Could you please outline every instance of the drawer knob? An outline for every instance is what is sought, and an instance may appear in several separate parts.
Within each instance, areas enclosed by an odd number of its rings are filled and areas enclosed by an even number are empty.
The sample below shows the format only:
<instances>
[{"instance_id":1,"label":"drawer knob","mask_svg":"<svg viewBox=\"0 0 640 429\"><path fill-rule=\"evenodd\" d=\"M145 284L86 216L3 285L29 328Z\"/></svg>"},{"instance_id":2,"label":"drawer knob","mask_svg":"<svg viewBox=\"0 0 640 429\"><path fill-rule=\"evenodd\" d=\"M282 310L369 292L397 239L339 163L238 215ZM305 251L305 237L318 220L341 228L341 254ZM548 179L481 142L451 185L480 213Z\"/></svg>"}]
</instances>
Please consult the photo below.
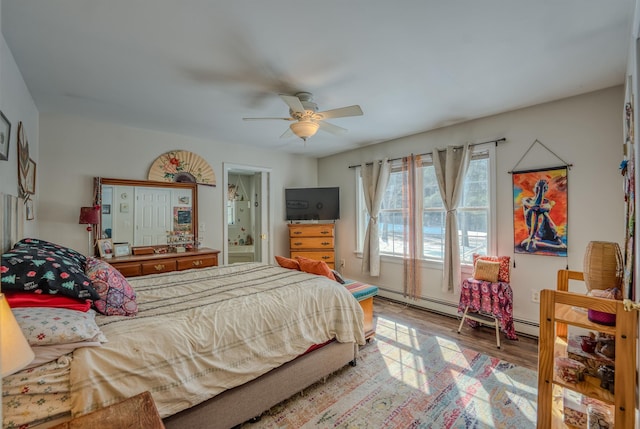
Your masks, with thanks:
<instances>
[{"instance_id":1,"label":"drawer knob","mask_svg":"<svg viewBox=\"0 0 640 429\"><path fill-rule=\"evenodd\" d=\"M328 246L332 243L326 242L322 242L321 245L326 246Z\"/></svg>"},{"instance_id":2,"label":"drawer knob","mask_svg":"<svg viewBox=\"0 0 640 429\"><path fill-rule=\"evenodd\" d=\"M330 257L328 256L322 256L322 259L330 259Z\"/></svg>"},{"instance_id":3,"label":"drawer knob","mask_svg":"<svg viewBox=\"0 0 640 429\"><path fill-rule=\"evenodd\" d=\"M293 244L297 246L300 246L304 243L298 242L294 242Z\"/></svg>"},{"instance_id":4,"label":"drawer knob","mask_svg":"<svg viewBox=\"0 0 640 429\"><path fill-rule=\"evenodd\" d=\"M303 233L300 231L294 231L293 233L297 235L299 235Z\"/></svg>"},{"instance_id":5,"label":"drawer knob","mask_svg":"<svg viewBox=\"0 0 640 429\"><path fill-rule=\"evenodd\" d=\"M165 265L163 264L157 264L159 265L155 265L154 268L158 271L164 270L165 269Z\"/></svg>"},{"instance_id":6,"label":"drawer knob","mask_svg":"<svg viewBox=\"0 0 640 429\"><path fill-rule=\"evenodd\" d=\"M202 263L202 260L197 260L192 262L193 266L198 266L202 265L203 261Z\"/></svg>"},{"instance_id":7,"label":"drawer knob","mask_svg":"<svg viewBox=\"0 0 640 429\"><path fill-rule=\"evenodd\" d=\"M322 233L320 234L329 234L329 231L324 230L320 232Z\"/></svg>"}]
</instances>

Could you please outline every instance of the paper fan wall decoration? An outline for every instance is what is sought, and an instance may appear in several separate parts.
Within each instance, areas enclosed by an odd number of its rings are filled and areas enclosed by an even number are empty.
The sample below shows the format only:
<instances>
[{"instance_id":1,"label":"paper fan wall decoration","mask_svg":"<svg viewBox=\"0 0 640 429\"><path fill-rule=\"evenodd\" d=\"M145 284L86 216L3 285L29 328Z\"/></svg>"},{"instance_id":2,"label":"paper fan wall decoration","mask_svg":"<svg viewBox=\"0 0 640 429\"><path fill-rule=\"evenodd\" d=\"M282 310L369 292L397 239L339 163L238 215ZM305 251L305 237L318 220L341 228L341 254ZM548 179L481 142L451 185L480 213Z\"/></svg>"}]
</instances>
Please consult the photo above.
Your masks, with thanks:
<instances>
[{"instance_id":1,"label":"paper fan wall decoration","mask_svg":"<svg viewBox=\"0 0 640 429\"><path fill-rule=\"evenodd\" d=\"M188 151L171 151L160 156L155 160L150 168L148 176L148 180L164 182L176 182L195 183L212 186L216 186L216 181L215 174L212 168L203 158L196 154Z\"/></svg>"}]
</instances>

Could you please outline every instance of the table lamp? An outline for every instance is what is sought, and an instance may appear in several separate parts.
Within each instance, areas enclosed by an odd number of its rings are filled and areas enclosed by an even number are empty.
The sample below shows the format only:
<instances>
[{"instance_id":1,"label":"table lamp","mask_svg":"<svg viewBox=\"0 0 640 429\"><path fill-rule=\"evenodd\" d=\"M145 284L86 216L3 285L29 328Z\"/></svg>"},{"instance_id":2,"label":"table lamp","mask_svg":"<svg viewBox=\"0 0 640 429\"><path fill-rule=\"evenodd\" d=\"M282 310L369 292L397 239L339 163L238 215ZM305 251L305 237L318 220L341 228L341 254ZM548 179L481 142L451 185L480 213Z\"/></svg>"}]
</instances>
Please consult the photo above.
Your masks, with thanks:
<instances>
[{"instance_id":1,"label":"table lamp","mask_svg":"<svg viewBox=\"0 0 640 429\"><path fill-rule=\"evenodd\" d=\"M93 225L96 225L100 223L100 208L97 206L93 206L91 207L81 207L79 219L79 224L84 224L89 225L85 228L87 229L89 238L88 237L89 256L93 256L94 252L94 249L92 237Z\"/></svg>"},{"instance_id":2,"label":"table lamp","mask_svg":"<svg viewBox=\"0 0 640 429\"><path fill-rule=\"evenodd\" d=\"M4 295L0 293L0 375L3 377L14 373L21 369L31 362L32 362L35 356L20 328L6 300Z\"/></svg>"}]
</instances>

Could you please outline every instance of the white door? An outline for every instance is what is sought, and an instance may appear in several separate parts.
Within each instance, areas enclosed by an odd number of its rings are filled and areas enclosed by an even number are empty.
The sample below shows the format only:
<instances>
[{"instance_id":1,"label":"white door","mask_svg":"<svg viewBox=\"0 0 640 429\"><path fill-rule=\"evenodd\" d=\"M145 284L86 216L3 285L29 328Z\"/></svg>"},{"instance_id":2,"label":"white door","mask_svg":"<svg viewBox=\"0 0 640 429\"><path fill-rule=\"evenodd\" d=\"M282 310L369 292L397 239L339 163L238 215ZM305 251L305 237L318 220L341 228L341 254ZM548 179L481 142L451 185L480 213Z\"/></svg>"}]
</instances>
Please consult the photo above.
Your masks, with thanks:
<instances>
[{"instance_id":1,"label":"white door","mask_svg":"<svg viewBox=\"0 0 640 429\"><path fill-rule=\"evenodd\" d=\"M172 230L172 220L170 199L171 197L171 190L167 189L135 187L135 222L136 228L134 232L134 246L159 245L167 244L167 232Z\"/></svg>"},{"instance_id":2,"label":"white door","mask_svg":"<svg viewBox=\"0 0 640 429\"><path fill-rule=\"evenodd\" d=\"M248 175L252 177L254 185L250 201L252 205L252 226L254 233L254 254L253 261L269 264L272 256L272 242L270 238L271 231L270 222L271 215L270 210L270 169L250 166L224 163L223 189L227 190L230 182L229 175ZM224 210L223 231L223 239L222 264L229 264L229 250L230 246L229 241L231 235L230 231L234 232L235 227L233 223L229 218L229 210ZM227 207L228 197L227 192L223 192L223 207Z\"/></svg>"}]
</instances>

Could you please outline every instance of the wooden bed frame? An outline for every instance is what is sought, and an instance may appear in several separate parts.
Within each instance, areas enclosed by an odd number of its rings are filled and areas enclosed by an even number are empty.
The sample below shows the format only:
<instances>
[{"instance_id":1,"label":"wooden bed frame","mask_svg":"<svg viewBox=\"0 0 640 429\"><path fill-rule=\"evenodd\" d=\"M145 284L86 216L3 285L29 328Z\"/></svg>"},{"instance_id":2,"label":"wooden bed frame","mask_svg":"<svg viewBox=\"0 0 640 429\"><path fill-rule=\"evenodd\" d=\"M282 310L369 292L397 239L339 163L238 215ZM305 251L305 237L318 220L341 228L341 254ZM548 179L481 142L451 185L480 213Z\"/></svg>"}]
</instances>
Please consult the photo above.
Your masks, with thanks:
<instances>
[{"instance_id":1,"label":"wooden bed frame","mask_svg":"<svg viewBox=\"0 0 640 429\"><path fill-rule=\"evenodd\" d=\"M163 419L167 429L191 428L196 429L228 429L259 416L273 406L294 395L314 383L324 378L348 364L355 366L359 347L354 343L341 343L334 341L322 347L314 350L268 372L256 379L222 393L200 404Z\"/></svg>"}]
</instances>

